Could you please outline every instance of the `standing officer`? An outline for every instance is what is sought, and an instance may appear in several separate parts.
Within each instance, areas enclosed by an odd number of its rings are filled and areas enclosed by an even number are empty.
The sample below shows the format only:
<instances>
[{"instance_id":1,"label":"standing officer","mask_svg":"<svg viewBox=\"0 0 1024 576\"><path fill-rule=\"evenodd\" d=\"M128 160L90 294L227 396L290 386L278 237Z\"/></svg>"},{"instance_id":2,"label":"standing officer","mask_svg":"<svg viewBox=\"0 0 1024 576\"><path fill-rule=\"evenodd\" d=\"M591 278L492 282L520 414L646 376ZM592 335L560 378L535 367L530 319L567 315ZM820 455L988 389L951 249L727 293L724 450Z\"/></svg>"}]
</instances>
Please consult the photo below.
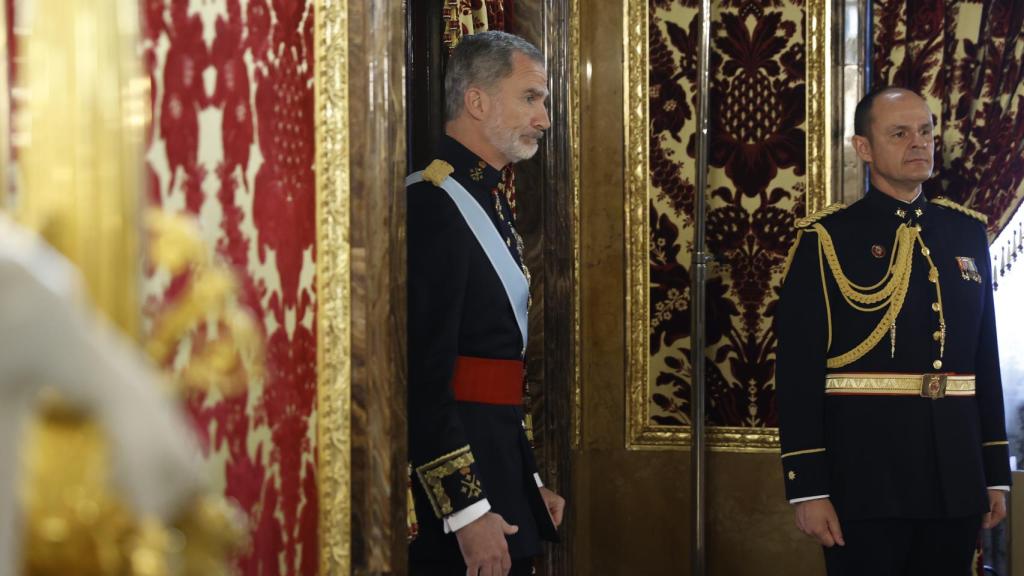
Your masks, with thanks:
<instances>
[{"instance_id":1,"label":"standing officer","mask_svg":"<svg viewBox=\"0 0 1024 576\"><path fill-rule=\"evenodd\" d=\"M532 157L549 122L545 103L548 93L543 55L520 37L500 32L487 32L464 37L449 59L446 77L446 134L436 161L408 178L408 270L409 448L414 472L413 491L420 533L410 546L412 574L473 575L532 574L532 559L541 553L540 539L556 540L565 500L542 486L526 436L522 400L529 274L523 262L523 248L506 196L497 189L503 166Z\"/></svg>"},{"instance_id":2,"label":"standing officer","mask_svg":"<svg viewBox=\"0 0 1024 576\"><path fill-rule=\"evenodd\" d=\"M944 199L925 201L920 186L932 173L934 142L932 114L921 97L907 90L888 88L869 93L856 107L854 145L860 158L870 166L870 191L851 207L834 206L797 222L798 233L777 311L777 383L783 471L787 497L795 506L797 527L822 543L829 575L967 575L981 526L992 527L1005 516L1005 497L1010 481L985 216Z\"/></svg>"}]
</instances>

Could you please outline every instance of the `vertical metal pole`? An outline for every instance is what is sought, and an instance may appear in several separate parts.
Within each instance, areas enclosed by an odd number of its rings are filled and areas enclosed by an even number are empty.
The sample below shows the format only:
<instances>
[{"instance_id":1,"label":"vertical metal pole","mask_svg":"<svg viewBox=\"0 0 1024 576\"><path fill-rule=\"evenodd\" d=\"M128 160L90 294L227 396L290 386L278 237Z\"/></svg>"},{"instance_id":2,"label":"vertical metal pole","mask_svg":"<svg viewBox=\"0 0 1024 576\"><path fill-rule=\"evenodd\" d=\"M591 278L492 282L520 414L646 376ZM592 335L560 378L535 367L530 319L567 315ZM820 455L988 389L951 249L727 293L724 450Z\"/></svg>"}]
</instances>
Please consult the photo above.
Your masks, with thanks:
<instances>
[{"instance_id":1,"label":"vertical metal pole","mask_svg":"<svg viewBox=\"0 0 1024 576\"><path fill-rule=\"evenodd\" d=\"M701 0L699 13L700 23L700 36L698 68L697 118L697 163L695 197L695 232L693 258L691 268L691 362L692 370L690 415L692 436L691 445L691 500L693 508L692 521L692 576L705 576L706 535L705 524L706 515L705 402L705 323L706 318L705 293L707 266L711 259L705 250L706 193L709 138L708 117L711 7L710 0Z\"/></svg>"}]
</instances>

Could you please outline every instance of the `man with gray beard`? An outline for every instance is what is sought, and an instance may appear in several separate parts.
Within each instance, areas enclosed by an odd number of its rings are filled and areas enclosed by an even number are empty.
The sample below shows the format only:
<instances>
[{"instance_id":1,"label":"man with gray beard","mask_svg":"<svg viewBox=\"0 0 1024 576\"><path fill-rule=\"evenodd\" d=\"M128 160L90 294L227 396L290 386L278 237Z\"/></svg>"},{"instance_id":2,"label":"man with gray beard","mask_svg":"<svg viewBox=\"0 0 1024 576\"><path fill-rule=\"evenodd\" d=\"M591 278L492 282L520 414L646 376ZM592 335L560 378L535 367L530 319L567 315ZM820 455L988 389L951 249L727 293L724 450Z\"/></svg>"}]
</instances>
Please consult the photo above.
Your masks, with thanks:
<instances>
[{"instance_id":1,"label":"man with gray beard","mask_svg":"<svg viewBox=\"0 0 1024 576\"><path fill-rule=\"evenodd\" d=\"M409 548L412 575L480 575L531 574L542 539L556 541L565 501L542 484L526 434L522 401L529 281L522 244L507 197L498 187L503 167L533 157L550 122L545 104L548 94L544 57L533 45L514 35L492 31L464 37L451 56L445 77L447 130L435 161L407 179L409 422L409 453L414 472L413 491L420 532Z\"/></svg>"}]
</instances>

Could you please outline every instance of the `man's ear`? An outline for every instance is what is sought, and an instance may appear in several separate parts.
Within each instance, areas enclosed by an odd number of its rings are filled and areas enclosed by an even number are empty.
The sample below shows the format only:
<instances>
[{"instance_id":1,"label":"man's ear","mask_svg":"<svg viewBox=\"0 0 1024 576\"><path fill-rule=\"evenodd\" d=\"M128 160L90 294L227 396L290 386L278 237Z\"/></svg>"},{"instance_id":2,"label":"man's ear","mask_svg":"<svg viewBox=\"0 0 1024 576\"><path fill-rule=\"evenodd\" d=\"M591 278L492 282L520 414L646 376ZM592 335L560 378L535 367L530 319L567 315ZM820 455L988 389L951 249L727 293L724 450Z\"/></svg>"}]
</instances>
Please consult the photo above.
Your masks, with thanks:
<instances>
[{"instance_id":1,"label":"man's ear","mask_svg":"<svg viewBox=\"0 0 1024 576\"><path fill-rule=\"evenodd\" d=\"M482 89L475 87L469 87L464 94L464 109L471 117L477 120L481 120L485 117L490 106L490 102L489 95Z\"/></svg>"},{"instance_id":2,"label":"man's ear","mask_svg":"<svg viewBox=\"0 0 1024 576\"><path fill-rule=\"evenodd\" d=\"M854 135L851 140L854 149L859 157L863 162L870 163L873 161L872 150L870 142L868 138L860 135Z\"/></svg>"}]
</instances>

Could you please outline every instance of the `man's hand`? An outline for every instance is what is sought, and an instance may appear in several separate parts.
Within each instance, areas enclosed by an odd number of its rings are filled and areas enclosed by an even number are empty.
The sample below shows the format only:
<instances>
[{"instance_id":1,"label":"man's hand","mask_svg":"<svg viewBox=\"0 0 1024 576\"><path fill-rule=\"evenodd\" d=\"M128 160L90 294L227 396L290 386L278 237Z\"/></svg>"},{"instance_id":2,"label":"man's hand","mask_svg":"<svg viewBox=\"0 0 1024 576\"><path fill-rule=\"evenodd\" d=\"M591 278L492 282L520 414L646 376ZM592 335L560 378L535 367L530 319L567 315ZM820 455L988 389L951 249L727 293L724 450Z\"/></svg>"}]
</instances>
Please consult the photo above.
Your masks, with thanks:
<instances>
[{"instance_id":1,"label":"man's hand","mask_svg":"<svg viewBox=\"0 0 1024 576\"><path fill-rule=\"evenodd\" d=\"M823 498L795 503L796 525L801 531L817 540L825 547L831 547L835 545L845 546L837 515L829 499Z\"/></svg>"},{"instance_id":2,"label":"man's hand","mask_svg":"<svg viewBox=\"0 0 1024 576\"><path fill-rule=\"evenodd\" d=\"M539 487L541 495L555 527L558 528L562 522L565 505L565 499L546 487Z\"/></svg>"},{"instance_id":3,"label":"man's hand","mask_svg":"<svg viewBox=\"0 0 1024 576\"><path fill-rule=\"evenodd\" d=\"M502 517L496 513L488 512L478 519L456 531L456 535L467 569L467 576L506 576L511 568L511 563L506 536L517 533L519 527L507 524Z\"/></svg>"},{"instance_id":4,"label":"man's hand","mask_svg":"<svg viewBox=\"0 0 1024 576\"><path fill-rule=\"evenodd\" d=\"M1005 492L1001 490L989 489L988 494L990 506L990 511L983 516L982 523L982 528L987 529L993 528L1001 522L1006 515L1006 509Z\"/></svg>"}]
</instances>

